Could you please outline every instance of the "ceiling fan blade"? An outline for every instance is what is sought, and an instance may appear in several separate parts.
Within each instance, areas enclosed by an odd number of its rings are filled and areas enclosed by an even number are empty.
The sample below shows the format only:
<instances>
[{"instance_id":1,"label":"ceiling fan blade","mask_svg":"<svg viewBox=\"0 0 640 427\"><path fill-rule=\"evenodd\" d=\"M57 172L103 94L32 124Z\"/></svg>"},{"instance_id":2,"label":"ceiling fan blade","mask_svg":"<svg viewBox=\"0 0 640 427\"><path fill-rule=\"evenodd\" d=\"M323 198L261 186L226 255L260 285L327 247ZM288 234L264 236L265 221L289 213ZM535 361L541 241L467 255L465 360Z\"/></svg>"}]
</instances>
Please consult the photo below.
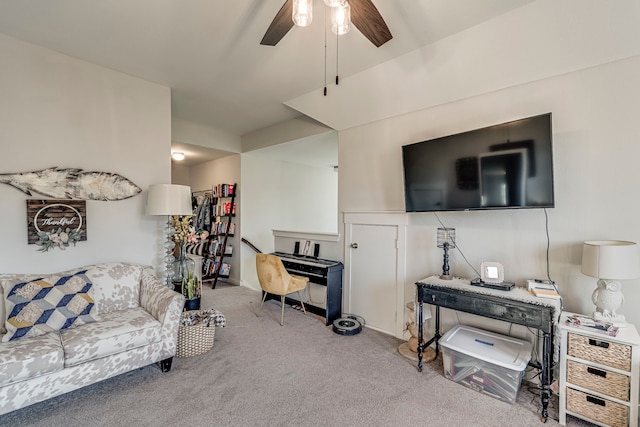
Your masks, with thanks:
<instances>
[{"instance_id":1,"label":"ceiling fan blade","mask_svg":"<svg viewBox=\"0 0 640 427\"><path fill-rule=\"evenodd\" d=\"M351 21L359 31L377 47L379 47L388 41L393 37L390 31L380 13L371 0L348 0L351 7Z\"/></svg>"},{"instance_id":2,"label":"ceiling fan blade","mask_svg":"<svg viewBox=\"0 0 640 427\"><path fill-rule=\"evenodd\" d=\"M287 33L294 25L292 18L293 0L286 0L285 3L276 15L263 37L260 44L263 45L275 46Z\"/></svg>"}]
</instances>

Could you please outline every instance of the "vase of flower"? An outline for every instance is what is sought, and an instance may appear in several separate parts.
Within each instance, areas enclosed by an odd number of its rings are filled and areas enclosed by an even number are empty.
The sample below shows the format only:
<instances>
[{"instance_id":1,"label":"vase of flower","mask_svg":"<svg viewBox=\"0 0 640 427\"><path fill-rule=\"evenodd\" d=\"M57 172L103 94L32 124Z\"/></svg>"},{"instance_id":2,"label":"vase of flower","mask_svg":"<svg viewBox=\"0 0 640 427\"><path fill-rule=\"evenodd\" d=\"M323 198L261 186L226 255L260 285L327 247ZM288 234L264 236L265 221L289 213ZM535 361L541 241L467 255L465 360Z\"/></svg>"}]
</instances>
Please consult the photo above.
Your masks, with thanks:
<instances>
[{"instance_id":1,"label":"vase of flower","mask_svg":"<svg viewBox=\"0 0 640 427\"><path fill-rule=\"evenodd\" d=\"M198 298L198 307L201 291L201 285L195 275L195 261L187 255L186 246L190 243L194 244L208 237L208 232L204 231L196 231L193 225L193 220L192 216L172 216L173 240L179 250L178 256L172 264L171 273L171 280L176 291L183 294L186 299Z\"/></svg>"},{"instance_id":2,"label":"vase of flower","mask_svg":"<svg viewBox=\"0 0 640 427\"><path fill-rule=\"evenodd\" d=\"M190 279L188 278L195 278L195 261L186 255L186 244L181 244L179 247L179 254L173 262L171 272L171 280L176 291L184 293L182 288L184 283Z\"/></svg>"}]
</instances>

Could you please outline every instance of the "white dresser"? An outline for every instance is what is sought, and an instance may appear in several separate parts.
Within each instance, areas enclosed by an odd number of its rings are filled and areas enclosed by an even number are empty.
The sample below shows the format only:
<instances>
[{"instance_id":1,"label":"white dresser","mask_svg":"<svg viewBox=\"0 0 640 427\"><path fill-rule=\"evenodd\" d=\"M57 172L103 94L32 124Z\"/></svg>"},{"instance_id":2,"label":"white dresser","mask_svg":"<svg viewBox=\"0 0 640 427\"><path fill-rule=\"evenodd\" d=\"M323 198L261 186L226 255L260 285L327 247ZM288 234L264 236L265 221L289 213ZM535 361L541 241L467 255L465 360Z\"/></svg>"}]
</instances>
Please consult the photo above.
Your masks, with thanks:
<instances>
[{"instance_id":1,"label":"white dresser","mask_svg":"<svg viewBox=\"0 0 640 427\"><path fill-rule=\"evenodd\" d=\"M559 421L561 425L566 425L567 414L583 419L602 426L638 426L640 350L640 337L635 327L631 325L621 328L615 338L607 334L567 325L566 318L574 313L563 313L558 326L561 353L560 358L560 396Z\"/></svg>"}]
</instances>

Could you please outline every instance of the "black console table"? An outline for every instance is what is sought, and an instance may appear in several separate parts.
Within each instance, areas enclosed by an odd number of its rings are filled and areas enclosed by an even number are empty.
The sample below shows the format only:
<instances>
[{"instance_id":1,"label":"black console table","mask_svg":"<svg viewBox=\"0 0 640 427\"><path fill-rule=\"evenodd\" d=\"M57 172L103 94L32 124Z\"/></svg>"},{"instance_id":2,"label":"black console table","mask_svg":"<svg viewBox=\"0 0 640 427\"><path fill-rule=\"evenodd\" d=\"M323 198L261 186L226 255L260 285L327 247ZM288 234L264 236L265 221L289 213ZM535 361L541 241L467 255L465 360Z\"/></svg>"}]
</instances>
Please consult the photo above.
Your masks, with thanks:
<instances>
[{"instance_id":1,"label":"black console table","mask_svg":"<svg viewBox=\"0 0 640 427\"><path fill-rule=\"evenodd\" d=\"M432 276L416 283L417 289L417 311L416 316L418 324L418 370L422 372L422 359L424 349L435 342L435 351L438 352L438 341L441 337L440 332L440 307L461 311L485 317L504 321L540 330L543 335L541 365L536 367L541 368L541 398L542 404L541 421L546 422L548 415L548 407L550 395L550 385L553 379L554 327L560 312L560 304L559 300L539 298L532 295L524 288L514 288L510 291L503 291L477 287L470 285L469 281L464 279L443 280L436 276ZM434 336L423 344L423 303L436 306ZM537 366L532 361L530 365Z\"/></svg>"}]
</instances>

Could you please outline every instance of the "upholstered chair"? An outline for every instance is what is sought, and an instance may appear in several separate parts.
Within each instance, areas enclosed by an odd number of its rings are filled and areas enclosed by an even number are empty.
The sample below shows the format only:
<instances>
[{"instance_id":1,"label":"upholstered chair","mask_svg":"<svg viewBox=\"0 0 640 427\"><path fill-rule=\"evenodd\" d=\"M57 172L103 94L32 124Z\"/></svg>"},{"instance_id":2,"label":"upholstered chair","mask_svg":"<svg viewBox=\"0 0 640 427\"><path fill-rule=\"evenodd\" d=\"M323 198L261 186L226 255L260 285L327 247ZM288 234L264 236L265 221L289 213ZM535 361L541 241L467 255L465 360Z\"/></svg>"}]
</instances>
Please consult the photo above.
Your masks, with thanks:
<instances>
[{"instance_id":1,"label":"upholstered chair","mask_svg":"<svg viewBox=\"0 0 640 427\"><path fill-rule=\"evenodd\" d=\"M298 276L289 274L285 268L280 258L274 255L260 253L256 255L256 265L259 282L264 294L261 302L260 311L268 293L280 296L282 308L280 325L284 324L284 310L285 296L292 293L297 292L300 303L305 314L306 312L301 296L300 291L306 287L309 280L307 277Z\"/></svg>"}]
</instances>

